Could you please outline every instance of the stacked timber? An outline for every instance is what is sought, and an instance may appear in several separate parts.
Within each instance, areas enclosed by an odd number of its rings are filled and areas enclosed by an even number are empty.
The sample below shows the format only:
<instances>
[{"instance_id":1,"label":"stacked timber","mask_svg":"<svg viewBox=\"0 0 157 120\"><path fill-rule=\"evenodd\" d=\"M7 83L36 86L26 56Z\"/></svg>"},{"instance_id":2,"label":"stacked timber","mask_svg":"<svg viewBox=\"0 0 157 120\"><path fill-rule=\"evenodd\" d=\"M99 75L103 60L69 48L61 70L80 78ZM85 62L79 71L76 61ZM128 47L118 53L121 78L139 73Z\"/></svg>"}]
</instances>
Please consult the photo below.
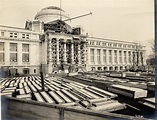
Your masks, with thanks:
<instances>
[{"instance_id":1,"label":"stacked timber","mask_svg":"<svg viewBox=\"0 0 157 120\"><path fill-rule=\"evenodd\" d=\"M151 97L153 98L144 98L139 101L140 104L144 106L145 106L146 110L148 108L154 110L155 110L155 97Z\"/></svg>"},{"instance_id":2,"label":"stacked timber","mask_svg":"<svg viewBox=\"0 0 157 120\"><path fill-rule=\"evenodd\" d=\"M155 82L148 82L147 85L147 89L151 91L155 91Z\"/></svg>"},{"instance_id":3,"label":"stacked timber","mask_svg":"<svg viewBox=\"0 0 157 120\"><path fill-rule=\"evenodd\" d=\"M108 87L108 91L122 95L132 98L135 98L133 99L138 98L146 97L147 95L147 91L145 90L133 87L130 87L122 85L111 85Z\"/></svg>"},{"instance_id":4,"label":"stacked timber","mask_svg":"<svg viewBox=\"0 0 157 120\"><path fill-rule=\"evenodd\" d=\"M72 81L70 81L66 79L58 77L45 78L44 82L44 86L45 90L43 92L42 87L41 80L39 76L31 76L29 77L19 77L11 79L3 79L2 82L5 87L1 95L6 95L11 97L15 97L19 99L32 100L39 102L45 102L51 104L58 104L63 106L70 107L86 109L98 110L109 111L113 111L121 109L124 109L124 105L116 101L111 100L116 97L117 97L117 95L108 91L104 90L98 88L93 86L89 86L84 84ZM94 77L92 78L98 79L98 77ZM102 104L103 108L99 108ZM109 106L106 104L110 104Z\"/></svg>"},{"instance_id":5,"label":"stacked timber","mask_svg":"<svg viewBox=\"0 0 157 120\"><path fill-rule=\"evenodd\" d=\"M147 89L147 83L145 82L125 82L121 83L121 82L118 84L130 87L133 87L143 89Z\"/></svg>"}]
</instances>

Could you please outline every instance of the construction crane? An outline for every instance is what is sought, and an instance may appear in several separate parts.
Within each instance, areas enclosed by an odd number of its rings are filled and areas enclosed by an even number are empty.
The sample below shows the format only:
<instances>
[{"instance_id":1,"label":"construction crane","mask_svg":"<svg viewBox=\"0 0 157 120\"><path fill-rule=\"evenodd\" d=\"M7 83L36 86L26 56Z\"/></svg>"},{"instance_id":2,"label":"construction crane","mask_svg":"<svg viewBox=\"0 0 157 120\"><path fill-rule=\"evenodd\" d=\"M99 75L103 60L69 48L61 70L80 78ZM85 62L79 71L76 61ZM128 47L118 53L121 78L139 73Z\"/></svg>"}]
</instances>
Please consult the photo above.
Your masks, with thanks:
<instances>
[{"instance_id":1,"label":"construction crane","mask_svg":"<svg viewBox=\"0 0 157 120\"><path fill-rule=\"evenodd\" d=\"M75 19L86 16L91 15L92 15L92 12L91 12L81 15L71 18L63 20L65 23L65 21L69 21L70 19L70 21L74 19Z\"/></svg>"}]
</instances>

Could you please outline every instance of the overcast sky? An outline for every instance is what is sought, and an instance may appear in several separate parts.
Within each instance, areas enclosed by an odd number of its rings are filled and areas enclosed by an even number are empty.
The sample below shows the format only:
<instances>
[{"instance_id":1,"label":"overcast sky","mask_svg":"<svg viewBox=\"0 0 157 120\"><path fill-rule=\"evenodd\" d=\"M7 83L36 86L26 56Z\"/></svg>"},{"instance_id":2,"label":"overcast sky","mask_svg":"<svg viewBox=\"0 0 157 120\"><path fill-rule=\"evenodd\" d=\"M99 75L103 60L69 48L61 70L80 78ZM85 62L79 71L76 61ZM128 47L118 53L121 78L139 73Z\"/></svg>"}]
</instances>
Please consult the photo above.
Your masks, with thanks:
<instances>
[{"instance_id":1,"label":"overcast sky","mask_svg":"<svg viewBox=\"0 0 157 120\"><path fill-rule=\"evenodd\" d=\"M84 28L85 32L89 34L89 36L112 39L138 42L145 46L150 47L149 42L154 39L154 0L62 0L61 4L63 11L64 9L68 15L72 17L88 13L88 12L92 12L93 14L85 17L76 19L71 21L71 25L75 26L80 25ZM21 27L25 26L26 19L33 20L35 15L43 8L49 6L60 6L60 0L0 0L1 5L0 6L0 24L5 25ZM150 50L149 48L146 53L149 54Z\"/></svg>"}]
</instances>

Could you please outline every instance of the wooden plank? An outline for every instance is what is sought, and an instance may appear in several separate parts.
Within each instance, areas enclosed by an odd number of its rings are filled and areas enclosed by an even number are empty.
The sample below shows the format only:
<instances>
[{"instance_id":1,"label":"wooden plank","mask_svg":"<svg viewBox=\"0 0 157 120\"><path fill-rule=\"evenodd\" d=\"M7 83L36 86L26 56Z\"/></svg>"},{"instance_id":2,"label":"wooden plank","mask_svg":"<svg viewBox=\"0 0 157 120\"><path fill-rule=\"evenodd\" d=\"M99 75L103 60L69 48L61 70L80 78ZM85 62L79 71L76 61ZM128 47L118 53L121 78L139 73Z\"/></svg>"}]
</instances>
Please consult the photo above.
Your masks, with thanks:
<instances>
[{"instance_id":1,"label":"wooden plank","mask_svg":"<svg viewBox=\"0 0 157 120\"><path fill-rule=\"evenodd\" d=\"M19 89L19 91L20 95L25 94L25 93L24 89Z\"/></svg>"},{"instance_id":2,"label":"wooden plank","mask_svg":"<svg viewBox=\"0 0 157 120\"><path fill-rule=\"evenodd\" d=\"M55 91L55 89L48 85L44 86L48 88L46 89L52 90L50 91Z\"/></svg>"},{"instance_id":3,"label":"wooden plank","mask_svg":"<svg viewBox=\"0 0 157 120\"><path fill-rule=\"evenodd\" d=\"M105 97L103 98L93 99L87 100L91 103L103 102L109 100L111 98Z\"/></svg>"},{"instance_id":4,"label":"wooden plank","mask_svg":"<svg viewBox=\"0 0 157 120\"><path fill-rule=\"evenodd\" d=\"M98 92L102 93L103 94L112 98L117 97L117 95L112 93L105 90L100 89L93 86L92 87L88 87L90 88L97 91Z\"/></svg>"},{"instance_id":5,"label":"wooden plank","mask_svg":"<svg viewBox=\"0 0 157 120\"><path fill-rule=\"evenodd\" d=\"M106 97L106 96L100 93L93 90L89 88L84 88L87 90L91 92L96 94L97 95L101 97Z\"/></svg>"},{"instance_id":6,"label":"wooden plank","mask_svg":"<svg viewBox=\"0 0 157 120\"><path fill-rule=\"evenodd\" d=\"M30 88L32 92L37 92L37 90L33 85L29 85Z\"/></svg>"},{"instance_id":7,"label":"wooden plank","mask_svg":"<svg viewBox=\"0 0 157 120\"><path fill-rule=\"evenodd\" d=\"M3 92L5 93L0 93L1 96L7 96L12 97L12 92Z\"/></svg>"},{"instance_id":8,"label":"wooden plank","mask_svg":"<svg viewBox=\"0 0 157 120\"><path fill-rule=\"evenodd\" d=\"M84 99L87 99L85 97L79 94L77 92L74 92L74 91L70 90L71 93L73 93L74 95L77 96L79 99L84 100ZM69 90L68 90L69 91Z\"/></svg>"},{"instance_id":9,"label":"wooden plank","mask_svg":"<svg viewBox=\"0 0 157 120\"><path fill-rule=\"evenodd\" d=\"M60 97L64 99L64 101L68 102L66 103L73 102L70 98L66 96L60 91L56 91L56 92Z\"/></svg>"},{"instance_id":10,"label":"wooden plank","mask_svg":"<svg viewBox=\"0 0 157 120\"><path fill-rule=\"evenodd\" d=\"M80 89L75 91L77 91L77 92L84 95L85 97L86 95L86 98L92 99L92 97L88 94Z\"/></svg>"},{"instance_id":11,"label":"wooden plank","mask_svg":"<svg viewBox=\"0 0 157 120\"><path fill-rule=\"evenodd\" d=\"M87 94L91 96L91 97L96 99L99 98L101 98L95 94L92 93L84 89L82 89L80 90Z\"/></svg>"},{"instance_id":12,"label":"wooden plank","mask_svg":"<svg viewBox=\"0 0 157 120\"><path fill-rule=\"evenodd\" d=\"M94 106L90 107L90 109L98 111L102 110L105 111L113 111L120 110L126 108L126 106L125 105L120 103L117 101L108 101L104 104L96 107Z\"/></svg>"},{"instance_id":13,"label":"wooden plank","mask_svg":"<svg viewBox=\"0 0 157 120\"><path fill-rule=\"evenodd\" d=\"M63 99L62 100L60 96L53 91L50 91L49 94L59 103L65 103L65 101Z\"/></svg>"},{"instance_id":14,"label":"wooden plank","mask_svg":"<svg viewBox=\"0 0 157 120\"><path fill-rule=\"evenodd\" d=\"M42 88L37 84L33 81L32 84L33 82L34 87L38 90L42 90Z\"/></svg>"},{"instance_id":15,"label":"wooden plank","mask_svg":"<svg viewBox=\"0 0 157 120\"><path fill-rule=\"evenodd\" d=\"M31 99L31 94L24 94L22 95L18 95L15 97L22 99L32 100Z\"/></svg>"},{"instance_id":16,"label":"wooden plank","mask_svg":"<svg viewBox=\"0 0 157 120\"><path fill-rule=\"evenodd\" d=\"M60 105L67 106L73 106L77 103L74 102L70 102L72 103L64 103Z\"/></svg>"},{"instance_id":17,"label":"wooden plank","mask_svg":"<svg viewBox=\"0 0 157 120\"><path fill-rule=\"evenodd\" d=\"M50 86L56 90L61 90L59 88L54 85L51 84Z\"/></svg>"},{"instance_id":18,"label":"wooden plank","mask_svg":"<svg viewBox=\"0 0 157 120\"><path fill-rule=\"evenodd\" d=\"M25 87L24 88L24 89L26 93L26 94L31 93L31 91L29 87L27 86Z\"/></svg>"},{"instance_id":19,"label":"wooden plank","mask_svg":"<svg viewBox=\"0 0 157 120\"><path fill-rule=\"evenodd\" d=\"M75 89L75 87L79 89L82 89L83 87L73 83L70 83L70 86L74 87Z\"/></svg>"},{"instance_id":20,"label":"wooden plank","mask_svg":"<svg viewBox=\"0 0 157 120\"><path fill-rule=\"evenodd\" d=\"M75 96L66 90L62 89L64 90L60 90L63 92L75 101L79 101L81 99L79 99Z\"/></svg>"},{"instance_id":21,"label":"wooden plank","mask_svg":"<svg viewBox=\"0 0 157 120\"><path fill-rule=\"evenodd\" d=\"M135 98L139 98L148 96L147 95L147 91L142 89L131 87L124 86L120 85L111 85L108 89L109 91L119 94L130 97Z\"/></svg>"},{"instance_id":22,"label":"wooden plank","mask_svg":"<svg viewBox=\"0 0 157 120\"><path fill-rule=\"evenodd\" d=\"M37 101L41 102L45 102L45 101L39 93L34 93L34 95Z\"/></svg>"},{"instance_id":23,"label":"wooden plank","mask_svg":"<svg viewBox=\"0 0 157 120\"><path fill-rule=\"evenodd\" d=\"M55 101L44 91L42 92L41 93L41 94L45 99L48 103L55 103Z\"/></svg>"}]
</instances>

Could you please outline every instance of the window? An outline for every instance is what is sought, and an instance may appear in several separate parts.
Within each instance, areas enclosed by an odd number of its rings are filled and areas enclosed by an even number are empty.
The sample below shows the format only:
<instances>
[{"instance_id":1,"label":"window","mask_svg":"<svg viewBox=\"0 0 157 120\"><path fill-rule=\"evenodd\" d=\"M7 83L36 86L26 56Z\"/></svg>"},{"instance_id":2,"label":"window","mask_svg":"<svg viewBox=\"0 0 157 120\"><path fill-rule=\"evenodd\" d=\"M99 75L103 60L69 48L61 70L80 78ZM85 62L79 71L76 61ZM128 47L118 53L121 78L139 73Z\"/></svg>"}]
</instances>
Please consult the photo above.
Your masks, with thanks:
<instances>
[{"instance_id":1,"label":"window","mask_svg":"<svg viewBox=\"0 0 157 120\"><path fill-rule=\"evenodd\" d=\"M101 63L100 56L100 49L97 49L97 62L100 63Z\"/></svg>"},{"instance_id":2,"label":"window","mask_svg":"<svg viewBox=\"0 0 157 120\"><path fill-rule=\"evenodd\" d=\"M4 43L2 42L0 42L0 62L4 62Z\"/></svg>"},{"instance_id":3,"label":"window","mask_svg":"<svg viewBox=\"0 0 157 120\"><path fill-rule=\"evenodd\" d=\"M25 52L29 52L29 44L22 44L22 51Z\"/></svg>"},{"instance_id":4,"label":"window","mask_svg":"<svg viewBox=\"0 0 157 120\"><path fill-rule=\"evenodd\" d=\"M4 51L4 43L2 42L0 42L0 51Z\"/></svg>"},{"instance_id":5,"label":"window","mask_svg":"<svg viewBox=\"0 0 157 120\"><path fill-rule=\"evenodd\" d=\"M97 45L100 45L100 42L97 42Z\"/></svg>"},{"instance_id":6,"label":"window","mask_svg":"<svg viewBox=\"0 0 157 120\"><path fill-rule=\"evenodd\" d=\"M10 37L13 37L13 33L10 33Z\"/></svg>"},{"instance_id":7,"label":"window","mask_svg":"<svg viewBox=\"0 0 157 120\"><path fill-rule=\"evenodd\" d=\"M90 41L90 45L94 45L94 41Z\"/></svg>"},{"instance_id":8,"label":"window","mask_svg":"<svg viewBox=\"0 0 157 120\"><path fill-rule=\"evenodd\" d=\"M117 51L115 49L114 54L114 62L117 63Z\"/></svg>"},{"instance_id":9,"label":"window","mask_svg":"<svg viewBox=\"0 0 157 120\"><path fill-rule=\"evenodd\" d=\"M25 38L25 34L22 34L22 38Z\"/></svg>"},{"instance_id":10,"label":"window","mask_svg":"<svg viewBox=\"0 0 157 120\"><path fill-rule=\"evenodd\" d=\"M129 56L128 59L129 63L131 63L131 52L129 50L128 55Z\"/></svg>"},{"instance_id":11,"label":"window","mask_svg":"<svg viewBox=\"0 0 157 120\"><path fill-rule=\"evenodd\" d=\"M126 51L124 51L124 63L127 63Z\"/></svg>"},{"instance_id":12,"label":"window","mask_svg":"<svg viewBox=\"0 0 157 120\"><path fill-rule=\"evenodd\" d=\"M119 51L119 62L122 63L122 51Z\"/></svg>"},{"instance_id":13,"label":"window","mask_svg":"<svg viewBox=\"0 0 157 120\"><path fill-rule=\"evenodd\" d=\"M17 38L17 33L14 33L14 38Z\"/></svg>"},{"instance_id":14,"label":"window","mask_svg":"<svg viewBox=\"0 0 157 120\"><path fill-rule=\"evenodd\" d=\"M22 61L25 62L29 62L29 54L27 53L23 53L22 56Z\"/></svg>"},{"instance_id":15,"label":"window","mask_svg":"<svg viewBox=\"0 0 157 120\"><path fill-rule=\"evenodd\" d=\"M10 61L13 62L17 62L17 53L10 53Z\"/></svg>"},{"instance_id":16,"label":"window","mask_svg":"<svg viewBox=\"0 0 157 120\"><path fill-rule=\"evenodd\" d=\"M4 62L4 52L0 52L0 62Z\"/></svg>"},{"instance_id":17,"label":"window","mask_svg":"<svg viewBox=\"0 0 157 120\"><path fill-rule=\"evenodd\" d=\"M117 43L115 43L114 42L113 47L117 47Z\"/></svg>"},{"instance_id":18,"label":"window","mask_svg":"<svg viewBox=\"0 0 157 120\"><path fill-rule=\"evenodd\" d=\"M36 69L34 69L34 73L36 73Z\"/></svg>"},{"instance_id":19,"label":"window","mask_svg":"<svg viewBox=\"0 0 157 120\"><path fill-rule=\"evenodd\" d=\"M112 63L112 52L113 51L109 50L109 63Z\"/></svg>"},{"instance_id":20,"label":"window","mask_svg":"<svg viewBox=\"0 0 157 120\"><path fill-rule=\"evenodd\" d=\"M1 36L4 36L4 32L1 32Z\"/></svg>"},{"instance_id":21,"label":"window","mask_svg":"<svg viewBox=\"0 0 157 120\"><path fill-rule=\"evenodd\" d=\"M90 60L93 64L94 62L94 49L91 49L90 52L91 53L90 56Z\"/></svg>"},{"instance_id":22,"label":"window","mask_svg":"<svg viewBox=\"0 0 157 120\"><path fill-rule=\"evenodd\" d=\"M23 74L29 74L29 68L24 68L23 70Z\"/></svg>"},{"instance_id":23,"label":"window","mask_svg":"<svg viewBox=\"0 0 157 120\"><path fill-rule=\"evenodd\" d=\"M112 43L108 43L108 46L111 47L112 45Z\"/></svg>"},{"instance_id":24,"label":"window","mask_svg":"<svg viewBox=\"0 0 157 120\"><path fill-rule=\"evenodd\" d=\"M26 37L26 39L29 39L29 34L27 34Z\"/></svg>"},{"instance_id":25,"label":"window","mask_svg":"<svg viewBox=\"0 0 157 120\"><path fill-rule=\"evenodd\" d=\"M29 62L29 44L22 44L22 61L25 62Z\"/></svg>"},{"instance_id":26,"label":"window","mask_svg":"<svg viewBox=\"0 0 157 120\"><path fill-rule=\"evenodd\" d=\"M15 32L10 32L10 37L18 38L17 37L18 34Z\"/></svg>"},{"instance_id":27,"label":"window","mask_svg":"<svg viewBox=\"0 0 157 120\"><path fill-rule=\"evenodd\" d=\"M106 44L108 43L104 42L103 41L102 46L106 46Z\"/></svg>"},{"instance_id":28,"label":"window","mask_svg":"<svg viewBox=\"0 0 157 120\"><path fill-rule=\"evenodd\" d=\"M122 47L122 44L118 44L118 47Z\"/></svg>"},{"instance_id":29,"label":"window","mask_svg":"<svg viewBox=\"0 0 157 120\"><path fill-rule=\"evenodd\" d=\"M103 63L106 63L106 50L103 50Z\"/></svg>"},{"instance_id":30,"label":"window","mask_svg":"<svg viewBox=\"0 0 157 120\"><path fill-rule=\"evenodd\" d=\"M10 43L10 51L17 51L17 43Z\"/></svg>"},{"instance_id":31,"label":"window","mask_svg":"<svg viewBox=\"0 0 157 120\"><path fill-rule=\"evenodd\" d=\"M10 61L13 62L17 62L17 43L10 43Z\"/></svg>"}]
</instances>

